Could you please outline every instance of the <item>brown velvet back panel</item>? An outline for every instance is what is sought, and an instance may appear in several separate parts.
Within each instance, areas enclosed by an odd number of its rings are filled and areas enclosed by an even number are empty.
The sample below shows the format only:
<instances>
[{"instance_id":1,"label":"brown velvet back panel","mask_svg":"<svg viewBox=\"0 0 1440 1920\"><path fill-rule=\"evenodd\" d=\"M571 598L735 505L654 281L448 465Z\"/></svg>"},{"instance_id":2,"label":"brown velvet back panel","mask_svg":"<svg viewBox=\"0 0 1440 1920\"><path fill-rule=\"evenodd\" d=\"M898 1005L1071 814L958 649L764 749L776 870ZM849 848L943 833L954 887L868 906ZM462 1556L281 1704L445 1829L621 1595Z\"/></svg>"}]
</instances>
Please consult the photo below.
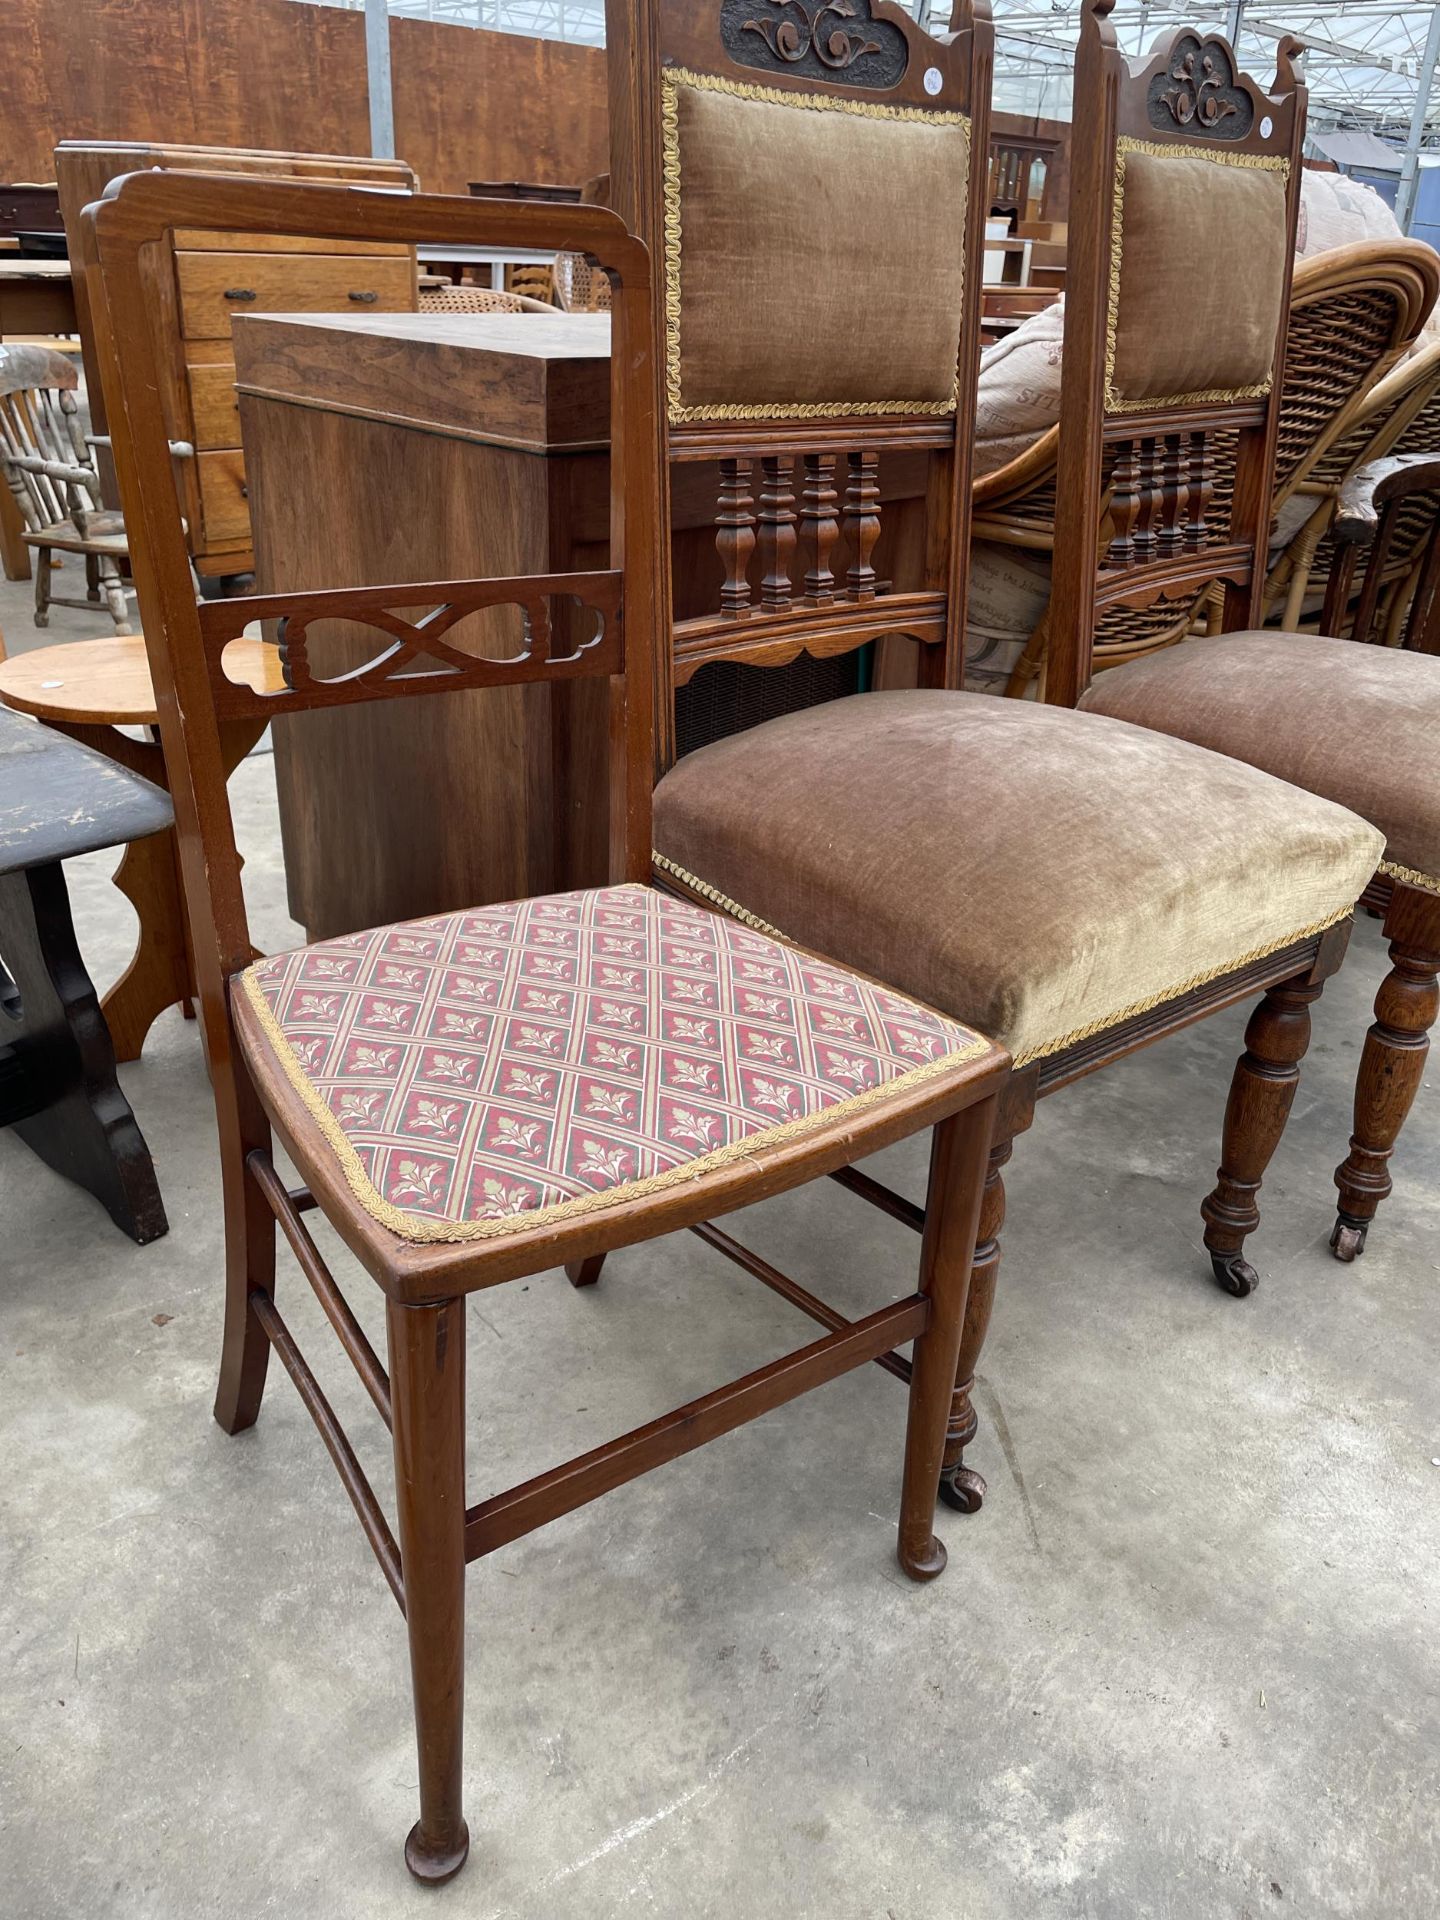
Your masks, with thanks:
<instances>
[{"instance_id":1,"label":"brown velvet back panel","mask_svg":"<svg viewBox=\"0 0 1440 1920\"><path fill-rule=\"evenodd\" d=\"M1287 275L1287 162L1284 157L1188 153L1122 141L1117 155L1116 220L1119 259L1113 263L1106 403L1108 412L1152 405L1175 406L1207 399L1257 397L1269 390Z\"/></svg>"},{"instance_id":2,"label":"brown velvet back panel","mask_svg":"<svg viewBox=\"0 0 1440 1920\"><path fill-rule=\"evenodd\" d=\"M668 73L665 80L666 222L670 419L867 412L939 413L953 411L964 284L963 216L969 167L969 117L688 76ZM886 314L903 310L903 324L887 328Z\"/></svg>"}]
</instances>

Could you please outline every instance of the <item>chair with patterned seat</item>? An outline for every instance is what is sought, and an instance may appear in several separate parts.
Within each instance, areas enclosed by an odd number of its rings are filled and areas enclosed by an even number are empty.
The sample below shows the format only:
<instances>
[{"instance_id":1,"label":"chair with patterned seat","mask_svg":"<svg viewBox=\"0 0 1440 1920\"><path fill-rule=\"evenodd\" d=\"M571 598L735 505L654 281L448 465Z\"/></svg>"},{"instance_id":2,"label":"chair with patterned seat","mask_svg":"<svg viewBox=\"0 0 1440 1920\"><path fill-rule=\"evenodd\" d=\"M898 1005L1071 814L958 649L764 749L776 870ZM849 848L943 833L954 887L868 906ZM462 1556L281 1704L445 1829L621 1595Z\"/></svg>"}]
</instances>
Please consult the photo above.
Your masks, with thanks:
<instances>
[{"instance_id":1,"label":"chair with patterned seat","mask_svg":"<svg viewBox=\"0 0 1440 1920\"><path fill-rule=\"evenodd\" d=\"M1387 840L1375 874L1361 874L1357 898L1379 877L1394 960L1362 1058L1350 1154L1335 1173L1341 1199L1332 1244L1340 1258L1354 1258L1391 1183L1387 1165L1420 1077L1440 960L1440 671L1422 654L1260 626L1276 448L1296 147L1284 154L1291 173L1256 166L1282 122L1275 106L1253 97L1224 38L1194 33L1139 70L1119 51L1106 0L1088 0L1076 62L1075 111L1092 135L1077 151L1071 197L1095 243L1073 262L1068 286L1057 521L1046 699L1224 754L1364 816ZM1090 679L1092 638L1104 609L1180 597L1207 576L1224 586L1219 628ZM1221 434L1238 449L1236 485L1219 525L1209 513L1208 442ZM1175 217L1179 208L1208 210L1206 258L1244 257L1244 274L1194 277L1196 229ZM1114 472L1108 544L1101 545L1097 507L1107 462ZM1239 226L1240 201L1271 199Z\"/></svg>"},{"instance_id":2,"label":"chair with patterned seat","mask_svg":"<svg viewBox=\"0 0 1440 1920\"><path fill-rule=\"evenodd\" d=\"M137 577L166 751L220 1137L227 1244L227 1317L216 1417L233 1434L257 1419L271 1349L289 1372L325 1441L408 1626L418 1746L420 1815L405 1848L411 1872L432 1883L459 1871L470 1843L461 1807L465 1564L825 1381L872 1361L911 1382L898 1551L909 1576L928 1580L945 1564L932 1526L989 1142L1009 1060L1002 1048L912 998L648 886L660 485L648 255L612 212L573 206L372 194L342 187L154 172L124 179L86 216L119 353L106 375L121 490L137 533ZM167 448L144 259L177 228L371 242L579 250L613 276L610 565L597 571L196 600ZM609 695L613 885L374 929L252 962L220 740L227 724L368 702L585 677ZM466 1508L465 1337L469 1293L681 1228L691 1229L822 1324L824 1337L617 1439ZM930 1214L914 1290L851 1322L712 1223L922 1129L932 1129ZM399 1544L345 1434L274 1302L277 1221L394 1441ZM390 1367L376 1354L305 1225L315 1207L384 1291ZM376 633L376 655L329 680L308 654L311 629L329 620ZM254 620L271 623L284 680L256 685L234 646ZM305 1184L288 1189L272 1151L278 1137Z\"/></svg>"},{"instance_id":3,"label":"chair with patterned seat","mask_svg":"<svg viewBox=\"0 0 1440 1920\"><path fill-rule=\"evenodd\" d=\"M741 0L614 0L608 14L613 199L663 258L667 358L658 403L667 420L669 464L714 474L716 550L714 610L672 622L672 680L681 684L714 659L762 672L806 652L824 659L891 635L918 642L920 691L860 694L779 718L676 758L668 739L655 798L656 871L668 886L911 992L1002 1041L1017 1060L997 1132L946 1459L945 1498L973 1510L985 1489L963 1455L977 1428L971 1392L998 1272L1004 1165L1038 1098L1210 1012L1263 993L1236 1076L1218 1188L1205 1205L1205 1241L1217 1278L1238 1293L1254 1284L1243 1246L1259 1219L1254 1194L1285 1124L1313 1001L1342 955L1354 900L1380 850L1379 834L1357 817L1225 760L1058 709L960 692L971 414L979 324L986 146L991 43L989 21L959 5L948 37L930 36L897 4L859 6L820 48L798 27L782 46ZM919 565L885 579L879 467L895 460L927 463L929 512ZM1273 151L1298 155L1299 103L1288 71L1269 94L1247 80L1247 98L1274 121ZM922 1212L853 1168L844 1181L918 1227ZM806 328L794 327L787 289L811 288Z\"/></svg>"}]
</instances>

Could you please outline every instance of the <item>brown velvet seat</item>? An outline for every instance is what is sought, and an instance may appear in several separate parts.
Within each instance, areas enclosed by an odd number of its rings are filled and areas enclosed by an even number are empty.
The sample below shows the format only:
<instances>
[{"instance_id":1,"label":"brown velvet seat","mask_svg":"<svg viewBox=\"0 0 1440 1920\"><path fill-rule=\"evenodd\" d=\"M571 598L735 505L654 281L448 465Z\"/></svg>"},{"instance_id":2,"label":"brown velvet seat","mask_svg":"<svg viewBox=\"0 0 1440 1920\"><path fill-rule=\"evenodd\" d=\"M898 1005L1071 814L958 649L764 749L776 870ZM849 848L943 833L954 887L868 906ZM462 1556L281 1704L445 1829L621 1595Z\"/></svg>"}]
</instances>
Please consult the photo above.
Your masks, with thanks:
<instances>
[{"instance_id":1,"label":"brown velvet seat","mask_svg":"<svg viewBox=\"0 0 1440 1920\"><path fill-rule=\"evenodd\" d=\"M1310 634L1263 630L1200 638L1101 675L1080 699L1082 708L1183 739L1245 762L1360 813L1384 833L1387 844L1383 872L1440 893L1440 660L1424 655Z\"/></svg>"},{"instance_id":2,"label":"brown velvet seat","mask_svg":"<svg viewBox=\"0 0 1440 1920\"><path fill-rule=\"evenodd\" d=\"M1090 715L960 693L865 694L781 718L688 755L662 779L654 800L657 872L717 904L910 993L1006 1044L1020 1064L1046 1056L1348 915L1383 853L1381 834L1353 813L1178 740Z\"/></svg>"}]
</instances>

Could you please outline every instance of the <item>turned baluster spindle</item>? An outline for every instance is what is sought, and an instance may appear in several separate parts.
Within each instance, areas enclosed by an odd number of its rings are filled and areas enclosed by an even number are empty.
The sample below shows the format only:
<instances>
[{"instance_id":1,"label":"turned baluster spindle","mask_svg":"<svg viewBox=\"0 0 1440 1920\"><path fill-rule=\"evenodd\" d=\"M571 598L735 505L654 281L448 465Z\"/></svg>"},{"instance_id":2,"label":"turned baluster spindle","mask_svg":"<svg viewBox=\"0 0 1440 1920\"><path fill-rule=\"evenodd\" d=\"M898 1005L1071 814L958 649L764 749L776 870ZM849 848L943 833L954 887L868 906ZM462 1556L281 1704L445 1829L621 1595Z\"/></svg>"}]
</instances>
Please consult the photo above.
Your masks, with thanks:
<instances>
[{"instance_id":1,"label":"turned baluster spindle","mask_svg":"<svg viewBox=\"0 0 1440 1920\"><path fill-rule=\"evenodd\" d=\"M788 457L766 456L762 458L759 500L760 593L761 607L768 612L789 608L792 598L791 567L797 540L792 460Z\"/></svg>"},{"instance_id":2,"label":"turned baluster spindle","mask_svg":"<svg viewBox=\"0 0 1440 1920\"><path fill-rule=\"evenodd\" d=\"M861 602L874 599L876 574L869 561L880 532L878 457L871 453L851 452L847 457L847 478L842 525L847 547L852 559L846 574L846 588L850 598Z\"/></svg>"},{"instance_id":3,"label":"turned baluster spindle","mask_svg":"<svg viewBox=\"0 0 1440 1920\"><path fill-rule=\"evenodd\" d=\"M722 612L737 618L749 612L751 605L751 590L748 579L748 565L756 544L755 503L750 491L751 461L747 458L729 458L721 460L716 523L716 545L724 570L720 599Z\"/></svg>"},{"instance_id":4,"label":"turned baluster spindle","mask_svg":"<svg viewBox=\"0 0 1440 1920\"><path fill-rule=\"evenodd\" d=\"M1160 522L1157 534L1157 548L1160 558L1172 557L1181 547L1180 515L1182 498L1181 477L1182 471L1180 437L1174 433L1165 435L1163 443L1163 455L1160 465Z\"/></svg>"},{"instance_id":5,"label":"turned baluster spindle","mask_svg":"<svg viewBox=\"0 0 1440 1920\"><path fill-rule=\"evenodd\" d=\"M1106 562L1112 568L1123 570L1130 568L1135 562L1134 529L1139 510L1137 453L1134 440L1118 442L1111 482L1111 504L1112 535Z\"/></svg>"},{"instance_id":6,"label":"turned baluster spindle","mask_svg":"<svg viewBox=\"0 0 1440 1920\"><path fill-rule=\"evenodd\" d=\"M1157 547L1156 522L1161 502L1157 462L1157 443L1154 436L1145 436L1139 441L1137 467L1137 508L1134 531L1134 552L1136 565L1144 565L1154 559Z\"/></svg>"},{"instance_id":7,"label":"turned baluster spindle","mask_svg":"<svg viewBox=\"0 0 1440 1920\"><path fill-rule=\"evenodd\" d=\"M1214 481L1207 436L1201 430L1189 434L1188 457L1188 517L1184 532L1184 546L1191 551L1201 550L1207 544L1207 515L1213 494Z\"/></svg>"},{"instance_id":8,"label":"turned baluster spindle","mask_svg":"<svg viewBox=\"0 0 1440 1920\"><path fill-rule=\"evenodd\" d=\"M837 497L833 484L833 455L807 454L803 456L803 477L800 507L800 547L804 597L812 605L828 604L835 599L835 582L829 559L840 532L836 513Z\"/></svg>"}]
</instances>

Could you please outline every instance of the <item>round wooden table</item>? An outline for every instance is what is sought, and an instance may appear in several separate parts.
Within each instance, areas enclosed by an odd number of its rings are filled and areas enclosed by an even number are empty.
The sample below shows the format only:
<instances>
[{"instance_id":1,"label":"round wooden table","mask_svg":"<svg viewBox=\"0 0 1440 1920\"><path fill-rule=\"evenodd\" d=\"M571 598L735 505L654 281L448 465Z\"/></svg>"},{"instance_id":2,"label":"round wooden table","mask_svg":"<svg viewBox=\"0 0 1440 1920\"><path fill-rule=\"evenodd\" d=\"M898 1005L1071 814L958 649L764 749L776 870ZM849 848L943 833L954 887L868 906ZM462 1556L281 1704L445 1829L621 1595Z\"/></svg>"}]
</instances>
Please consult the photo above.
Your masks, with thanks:
<instances>
[{"instance_id":1,"label":"round wooden table","mask_svg":"<svg viewBox=\"0 0 1440 1920\"><path fill-rule=\"evenodd\" d=\"M50 725L168 790L154 694L142 635L123 635L54 644L0 660L0 702ZM188 1019L194 1017L195 984L174 830L168 830L128 844L113 883L132 902L139 919L139 940L129 966L101 1002L118 1061L139 1059L148 1030L160 1013L178 1002ZM227 668L260 691L282 685L277 649L245 637L227 648ZM221 744L227 776L246 756L264 732L264 722L246 721L221 726ZM150 736L140 741L116 730L121 726L146 727Z\"/></svg>"}]
</instances>

